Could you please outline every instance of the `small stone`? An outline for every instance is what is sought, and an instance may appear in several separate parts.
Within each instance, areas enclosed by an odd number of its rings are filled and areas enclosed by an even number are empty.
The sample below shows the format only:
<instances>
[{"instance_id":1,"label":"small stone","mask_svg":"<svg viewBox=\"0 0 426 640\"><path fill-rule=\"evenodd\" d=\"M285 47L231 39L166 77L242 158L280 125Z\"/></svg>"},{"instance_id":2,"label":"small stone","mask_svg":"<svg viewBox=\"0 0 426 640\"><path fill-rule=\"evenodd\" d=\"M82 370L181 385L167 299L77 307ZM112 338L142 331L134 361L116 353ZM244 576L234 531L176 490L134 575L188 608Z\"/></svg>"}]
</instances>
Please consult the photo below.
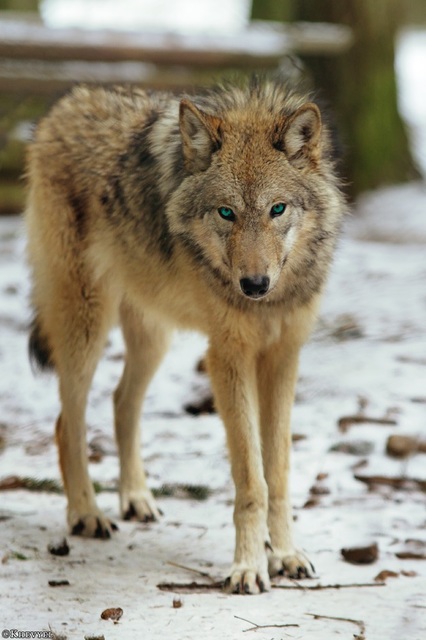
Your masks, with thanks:
<instances>
[{"instance_id":1,"label":"small stone","mask_svg":"<svg viewBox=\"0 0 426 640\"><path fill-rule=\"evenodd\" d=\"M123 614L123 609L119 607L114 607L116 608L109 608L105 610L101 613L101 618L105 620L112 620L115 624L119 621Z\"/></svg>"},{"instance_id":2,"label":"small stone","mask_svg":"<svg viewBox=\"0 0 426 640\"><path fill-rule=\"evenodd\" d=\"M49 580L48 583L50 587L58 587L69 586L70 584L71 583L67 580Z\"/></svg>"},{"instance_id":3,"label":"small stone","mask_svg":"<svg viewBox=\"0 0 426 640\"><path fill-rule=\"evenodd\" d=\"M197 416L200 415L212 414L216 413L216 411L214 403L214 399L212 395L208 395L208 396L197 402L189 403L184 406L184 410L191 415Z\"/></svg>"},{"instance_id":4,"label":"small stone","mask_svg":"<svg viewBox=\"0 0 426 640\"><path fill-rule=\"evenodd\" d=\"M70 553L70 549L65 537L61 540L56 542L49 543L48 548L49 553L56 556L66 556Z\"/></svg>"}]
</instances>

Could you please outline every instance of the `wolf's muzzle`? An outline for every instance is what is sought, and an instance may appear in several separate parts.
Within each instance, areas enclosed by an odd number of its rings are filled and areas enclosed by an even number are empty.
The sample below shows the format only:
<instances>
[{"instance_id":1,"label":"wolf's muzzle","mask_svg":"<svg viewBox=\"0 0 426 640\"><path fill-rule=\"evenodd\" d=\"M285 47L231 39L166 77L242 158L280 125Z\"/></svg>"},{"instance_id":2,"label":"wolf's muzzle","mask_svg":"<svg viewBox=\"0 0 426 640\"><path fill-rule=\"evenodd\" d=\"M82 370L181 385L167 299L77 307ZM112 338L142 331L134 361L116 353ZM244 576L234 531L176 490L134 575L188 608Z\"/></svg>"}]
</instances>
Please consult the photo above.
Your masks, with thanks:
<instances>
[{"instance_id":1,"label":"wolf's muzzle","mask_svg":"<svg viewBox=\"0 0 426 640\"><path fill-rule=\"evenodd\" d=\"M240 286L242 291L246 296L251 298L256 299L263 297L268 292L270 283L270 278L267 276L256 275L254 276L240 279Z\"/></svg>"}]
</instances>

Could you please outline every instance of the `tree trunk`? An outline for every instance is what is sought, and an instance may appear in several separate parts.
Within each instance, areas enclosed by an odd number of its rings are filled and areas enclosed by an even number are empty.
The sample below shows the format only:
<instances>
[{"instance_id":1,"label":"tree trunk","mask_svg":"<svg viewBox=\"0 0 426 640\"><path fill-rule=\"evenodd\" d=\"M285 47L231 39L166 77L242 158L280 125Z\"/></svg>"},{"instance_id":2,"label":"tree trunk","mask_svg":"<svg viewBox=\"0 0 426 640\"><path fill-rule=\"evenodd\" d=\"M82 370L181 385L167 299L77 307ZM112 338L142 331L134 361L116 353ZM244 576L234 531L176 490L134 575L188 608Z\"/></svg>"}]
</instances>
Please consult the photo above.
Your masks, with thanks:
<instances>
[{"instance_id":1,"label":"tree trunk","mask_svg":"<svg viewBox=\"0 0 426 640\"><path fill-rule=\"evenodd\" d=\"M39 8L39 0L0 0L0 10L5 10L17 12L24 11L28 11L37 12Z\"/></svg>"},{"instance_id":2,"label":"tree trunk","mask_svg":"<svg viewBox=\"0 0 426 640\"><path fill-rule=\"evenodd\" d=\"M346 24L352 27L354 34L354 44L348 51L337 56L305 57L305 61L314 83L331 107L341 137L344 150L344 166L342 171L349 182L351 195L386 184L405 181L418 175L414 167L406 133L397 109L397 92L394 68L394 44L397 28L401 22L402 0L324 0L317 2L310 0L293 0L293 19L314 22L319 21Z\"/></svg>"},{"instance_id":3,"label":"tree trunk","mask_svg":"<svg viewBox=\"0 0 426 640\"><path fill-rule=\"evenodd\" d=\"M252 0L251 19L256 20L271 20L281 22L293 20L293 0Z\"/></svg>"}]
</instances>

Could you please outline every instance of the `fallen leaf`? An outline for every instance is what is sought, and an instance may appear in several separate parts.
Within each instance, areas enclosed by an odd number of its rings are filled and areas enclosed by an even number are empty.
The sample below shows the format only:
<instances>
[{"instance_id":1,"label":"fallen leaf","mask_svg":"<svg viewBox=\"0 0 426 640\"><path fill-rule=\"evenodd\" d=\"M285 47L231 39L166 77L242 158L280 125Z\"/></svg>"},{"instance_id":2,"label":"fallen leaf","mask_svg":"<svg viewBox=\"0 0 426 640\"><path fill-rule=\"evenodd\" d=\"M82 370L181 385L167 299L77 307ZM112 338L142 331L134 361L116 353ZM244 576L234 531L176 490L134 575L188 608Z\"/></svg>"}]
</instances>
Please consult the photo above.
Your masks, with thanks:
<instances>
[{"instance_id":1,"label":"fallen leaf","mask_svg":"<svg viewBox=\"0 0 426 640\"><path fill-rule=\"evenodd\" d=\"M293 433L292 436L292 442L297 442L308 439L307 438L307 436L305 434Z\"/></svg>"},{"instance_id":2,"label":"fallen leaf","mask_svg":"<svg viewBox=\"0 0 426 640\"><path fill-rule=\"evenodd\" d=\"M389 570L381 570L383 571L379 572L374 579L377 582L384 582L387 578L394 577L398 577L399 575L397 572Z\"/></svg>"},{"instance_id":3,"label":"fallen leaf","mask_svg":"<svg viewBox=\"0 0 426 640\"><path fill-rule=\"evenodd\" d=\"M320 501L318 497L311 497L304 503L303 508L305 509L309 509L319 505L320 503Z\"/></svg>"},{"instance_id":4,"label":"fallen leaf","mask_svg":"<svg viewBox=\"0 0 426 640\"><path fill-rule=\"evenodd\" d=\"M310 494L314 496L328 495L330 494L330 490L329 488L325 486L320 484L315 484L317 485L313 485L310 489Z\"/></svg>"},{"instance_id":5,"label":"fallen leaf","mask_svg":"<svg viewBox=\"0 0 426 640\"><path fill-rule=\"evenodd\" d=\"M89 454L88 458L89 462L94 463L99 463L103 460L103 456L104 457L102 453L97 451L98 452L93 452Z\"/></svg>"},{"instance_id":6,"label":"fallen leaf","mask_svg":"<svg viewBox=\"0 0 426 640\"><path fill-rule=\"evenodd\" d=\"M405 540L405 544L403 548L395 554L401 559L416 559L421 560L426 559L426 541L421 539L414 539L410 538Z\"/></svg>"},{"instance_id":7,"label":"fallen leaf","mask_svg":"<svg viewBox=\"0 0 426 640\"><path fill-rule=\"evenodd\" d=\"M196 371L199 373L203 373L203 374L207 373L207 365L205 357L202 357L198 362L196 367Z\"/></svg>"},{"instance_id":8,"label":"fallen leaf","mask_svg":"<svg viewBox=\"0 0 426 640\"><path fill-rule=\"evenodd\" d=\"M324 472L321 472L317 474L316 479L317 481L321 481L327 479L329 476L329 474Z\"/></svg>"},{"instance_id":9,"label":"fallen leaf","mask_svg":"<svg viewBox=\"0 0 426 640\"><path fill-rule=\"evenodd\" d=\"M181 608L183 605L183 603L181 599L177 597L176 596L173 600L173 608L178 609L176 608Z\"/></svg>"},{"instance_id":10,"label":"fallen leaf","mask_svg":"<svg viewBox=\"0 0 426 640\"><path fill-rule=\"evenodd\" d=\"M341 549L341 553L344 559L348 562L352 564L370 564L376 561L379 555L379 551L377 543L373 543L366 546L347 548Z\"/></svg>"},{"instance_id":11,"label":"fallen leaf","mask_svg":"<svg viewBox=\"0 0 426 640\"><path fill-rule=\"evenodd\" d=\"M426 491L426 480L406 477L404 476L397 476L397 477L378 475L368 475L354 474L355 479L365 483L372 489L376 485L381 485L390 486L396 489L405 490L416 490Z\"/></svg>"},{"instance_id":12,"label":"fallen leaf","mask_svg":"<svg viewBox=\"0 0 426 640\"><path fill-rule=\"evenodd\" d=\"M357 424L375 424L387 426L397 426L397 421L393 419L385 417L379 418L357 414L358 415L347 416L341 417L338 421L338 427L341 432L346 432L352 425Z\"/></svg>"},{"instance_id":13,"label":"fallen leaf","mask_svg":"<svg viewBox=\"0 0 426 640\"><path fill-rule=\"evenodd\" d=\"M409 551L401 551L403 552L398 552L394 555L400 559L405 559L422 560L426 560L426 554L424 553Z\"/></svg>"},{"instance_id":14,"label":"fallen leaf","mask_svg":"<svg viewBox=\"0 0 426 640\"><path fill-rule=\"evenodd\" d=\"M0 490L8 490L26 488L22 478L20 478L17 476L7 476L0 481Z\"/></svg>"},{"instance_id":15,"label":"fallen leaf","mask_svg":"<svg viewBox=\"0 0 426 640\"><path fill-rule=\"evenodd\" d=\"M426 441L422 441L418 438L410 436L392 435L388 439L386 445L386 453L393 457L400 458L404 458L416 453L426 453Z\"/></svg>"}]
</instances>

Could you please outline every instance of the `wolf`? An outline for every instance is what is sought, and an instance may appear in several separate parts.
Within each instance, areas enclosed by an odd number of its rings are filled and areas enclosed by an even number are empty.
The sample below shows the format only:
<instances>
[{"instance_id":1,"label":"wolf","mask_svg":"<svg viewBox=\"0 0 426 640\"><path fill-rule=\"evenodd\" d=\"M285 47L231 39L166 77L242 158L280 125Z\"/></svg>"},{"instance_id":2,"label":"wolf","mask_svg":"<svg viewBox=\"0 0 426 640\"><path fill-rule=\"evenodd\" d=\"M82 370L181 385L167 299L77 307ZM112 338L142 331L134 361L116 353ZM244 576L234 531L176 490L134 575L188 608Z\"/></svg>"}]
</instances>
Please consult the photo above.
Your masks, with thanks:
<instances>
[{"instance_id":1,"label":"wolf","mask_svg":"<svg viewBox=\"0 0 426 640\"><path fill-rule=\"evenodd\" d=\"M255 79L245 83L223 85L195 94L176 95L131 88L76 87L63 97L40 123L27 155L28 201L26 220L34 315L29 344L31 358L43 368L53 368L58 376L61 410L55 426L59 460L68 503L67 518L72 534L108 539L117 526L98 509L88 472L85 413L88 391L109 330L116 321L121 325L126 347L125 367L114 396L115 429L120 461L119 496L124 519L157 520L161 514L147 485L140 449L139 420L145 391L166 350L174 328L202 331L210 340L206 360L217 409L225 425L235 492L234 520L236 536L234 560L224 586L230 592L255 594L269 589L272 575L311 576L314 570L307 556L294 544L289 484L291 435L290 417L296 383L299 353L313 326L346 204L336 166L329 128L313 98L276 80Z\"/></svg>"}]
</instances>

